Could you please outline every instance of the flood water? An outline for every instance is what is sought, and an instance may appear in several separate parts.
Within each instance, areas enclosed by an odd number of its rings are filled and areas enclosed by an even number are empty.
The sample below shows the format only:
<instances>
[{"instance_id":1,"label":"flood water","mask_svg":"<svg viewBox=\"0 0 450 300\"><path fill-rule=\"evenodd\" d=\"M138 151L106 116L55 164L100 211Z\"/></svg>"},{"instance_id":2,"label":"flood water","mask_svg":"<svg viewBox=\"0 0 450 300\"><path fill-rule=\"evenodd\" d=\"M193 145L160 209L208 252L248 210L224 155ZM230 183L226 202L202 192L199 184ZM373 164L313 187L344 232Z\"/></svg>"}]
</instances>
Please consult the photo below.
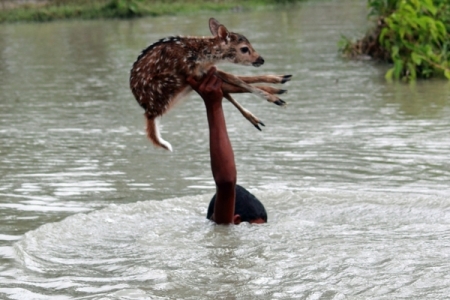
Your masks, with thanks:
<instances>
[{"instance_id":1,"label":"flood water","mask_svg":"<svg viewBox=\"0 0 450 300\"><path fill-rule=\"evenodd\" d=\"M336 51L340 35L361 36L367 28L365 1L314 1L275 9L221 13L214 16L234 31L245 34L267 62L260 69L225 65L221 68L239 74L294 74L283 99L290 104L283 109L251 95L237 95L239 101L267 124L260 133L231 105L225 102L226 119L237 162L238 182L259 197L266 207L270 221L265 225L216 226L205 220L207 204L214 191L209 162L207 122L202 101L194 94L162 119L162 136L174 146L173 154L154 148L145 136L143 114L128 88L129 69L142 49L156 40L171 35L209 35L207 22L211 14L129 20L86 21L0 25L0 299L428 299L446 299L450 293L450 84L444 80L419 81L410 85L384 81L385 66L342 59Z\"/></svg>"}]
</instances>

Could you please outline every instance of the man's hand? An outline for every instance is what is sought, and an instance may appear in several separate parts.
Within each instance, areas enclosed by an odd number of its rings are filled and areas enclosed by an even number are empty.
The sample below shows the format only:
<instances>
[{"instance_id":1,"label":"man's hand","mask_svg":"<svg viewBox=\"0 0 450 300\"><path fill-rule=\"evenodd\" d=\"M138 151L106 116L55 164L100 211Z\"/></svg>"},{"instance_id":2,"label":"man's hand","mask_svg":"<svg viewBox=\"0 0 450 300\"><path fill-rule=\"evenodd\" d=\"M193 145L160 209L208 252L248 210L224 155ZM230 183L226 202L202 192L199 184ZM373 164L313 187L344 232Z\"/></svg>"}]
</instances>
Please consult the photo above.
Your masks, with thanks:
<instances>
[{"instance_id":1,"label":"man's hand","mask_svg":"<svg viewBox=\"0 0 450 300\"><path fill-rule=\"evenodd\" d=\"M205 105L214 104L212 103L218 102L220 103L223 97L222 86L222 81L215 73L217 68L213 66L209 70L205 76L200 81L196 81L193 76L188 77L187 81L196 92L202 97L205 102Z\"/></svg>"}]
</instances>

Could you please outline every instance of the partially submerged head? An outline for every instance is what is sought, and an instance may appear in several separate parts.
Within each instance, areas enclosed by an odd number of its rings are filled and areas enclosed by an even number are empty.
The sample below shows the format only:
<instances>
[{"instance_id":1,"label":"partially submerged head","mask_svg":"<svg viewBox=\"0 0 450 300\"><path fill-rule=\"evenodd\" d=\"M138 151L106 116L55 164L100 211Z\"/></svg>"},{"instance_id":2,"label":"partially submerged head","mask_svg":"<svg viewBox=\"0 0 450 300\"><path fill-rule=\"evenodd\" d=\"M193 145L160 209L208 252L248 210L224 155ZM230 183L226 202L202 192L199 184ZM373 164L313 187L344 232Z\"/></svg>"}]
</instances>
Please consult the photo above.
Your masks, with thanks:
<instances>
[{"instance_id":1,"label":"partially submerged head","mask_svg":"<svg viewBox=\"0 0 450 300\"><path fill-rule=\"evenodd\" d=\"M256 197L241 186L236 185L236 194L235 207L234 224L239 224L242 222L247 222L255 224L263 223L267 223L267 214L265 209L263 205ZM211 219L213 215L216 195L214 195L210 202L208 209L207 215L207 219Z\"/></svg>"},{"instance_id":2,"label":"partially submerged head","mask_svg":"<svg viewBox=\"0 0 450 300\"><path fill-rule=\"evenodd\" d=\"M225 26L221 24L214 18L210 18L209 23L210 31L216 38L220 39L224 50L226 50L223 58L233 63L244 65L252 65L258 67L264 64L264 60L254 49L246 37L240 34L232 32L229 32Z\"/></svg>"}]
</instances>

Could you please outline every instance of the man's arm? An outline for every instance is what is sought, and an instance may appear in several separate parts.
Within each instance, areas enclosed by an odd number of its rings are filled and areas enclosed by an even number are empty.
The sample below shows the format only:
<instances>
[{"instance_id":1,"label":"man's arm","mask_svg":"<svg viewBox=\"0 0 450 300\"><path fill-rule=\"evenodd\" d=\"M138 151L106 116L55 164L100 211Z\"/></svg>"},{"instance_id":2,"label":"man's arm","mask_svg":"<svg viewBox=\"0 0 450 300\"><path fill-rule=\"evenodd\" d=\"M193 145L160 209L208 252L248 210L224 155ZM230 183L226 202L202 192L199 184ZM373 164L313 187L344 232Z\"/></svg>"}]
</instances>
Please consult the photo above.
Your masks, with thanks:
<instances>
[{"instance_id":1,"label":"man's arm","mask_svg":"<svg viewBox=\"0 0 450 300\"><path fill-rule=\"evenodd\" d=\"M228 135L222 105L222 100L223 96L222 89L222 81L214 74L216 70L214 66L201 81L196 82L192 77L188 78L188 82L197 93L203 98L206 109L210 135L210 147L211 167L216 186L216 196L213 219L218 224L229 224L234 222L235 194L236 179L237 175L232 147Z\"/></svg>"}]
</instances>

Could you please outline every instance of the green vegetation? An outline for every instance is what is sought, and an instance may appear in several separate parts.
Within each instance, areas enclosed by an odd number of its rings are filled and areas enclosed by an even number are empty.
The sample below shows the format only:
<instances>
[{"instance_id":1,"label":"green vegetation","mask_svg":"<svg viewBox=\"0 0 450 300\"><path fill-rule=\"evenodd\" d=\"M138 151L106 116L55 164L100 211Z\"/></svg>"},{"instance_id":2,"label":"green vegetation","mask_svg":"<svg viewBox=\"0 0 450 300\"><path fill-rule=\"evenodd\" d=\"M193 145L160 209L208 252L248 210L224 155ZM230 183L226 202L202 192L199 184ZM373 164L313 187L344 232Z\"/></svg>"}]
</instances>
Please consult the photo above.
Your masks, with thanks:
<instances>
[{"instance_id":1,"label":"green vegetation","mask_svg":"<svg viewBox=\"0 0 450 300\"><path fill-rule=\"evenodd\" d=\"M369 0L370 16L375 18L376 26L366 34L364 38L355 42L343 37L340 43L342 52L349 57L359 57L367 55L377 60L392 63L393 67L388 70L386 74L387 79L413 80L417 78L444 77L450 79L450 0Z\"/></svg>"},{"instance_id":2,"label":"green vegetation","mask_svg":"<svg viewBox=\"0 0 450 300\"><path fill-rule=\"evenodd\" d=\"M62 19L69 19L122 18L128 18L146 16L154 16L172 14L188 13L202 10L217 11L235 9L244 9L257 6L300 1L298 0L249 0L245 1L235 0L218 0L214 1L208 0L119 0L60 0L34 1L30 4L22 5L8 8L14 1L4 0L0 0L0 22L35 21L48 21Z\"/></svg>"}]
</instances>

